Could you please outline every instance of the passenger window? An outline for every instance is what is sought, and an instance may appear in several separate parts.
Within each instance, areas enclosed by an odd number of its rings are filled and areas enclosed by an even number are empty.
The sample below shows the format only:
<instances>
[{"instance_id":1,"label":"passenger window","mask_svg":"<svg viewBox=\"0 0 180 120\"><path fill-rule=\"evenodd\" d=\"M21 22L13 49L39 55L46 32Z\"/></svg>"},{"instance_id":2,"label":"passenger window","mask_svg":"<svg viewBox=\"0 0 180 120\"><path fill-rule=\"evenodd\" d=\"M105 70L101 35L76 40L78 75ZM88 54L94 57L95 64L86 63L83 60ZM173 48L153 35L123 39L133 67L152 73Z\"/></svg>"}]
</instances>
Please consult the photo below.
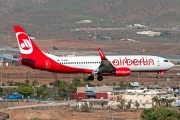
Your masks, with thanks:
<instances>
[{"instance_id":1,"label":"passenger window","mask_svg":"<svg viewBox=\"0 0 180 120\"><path fill-rule=\"evenodd\" d=\"M168 62L168 60L164 60L164 62Z\"/></svg>"}]
</instances>

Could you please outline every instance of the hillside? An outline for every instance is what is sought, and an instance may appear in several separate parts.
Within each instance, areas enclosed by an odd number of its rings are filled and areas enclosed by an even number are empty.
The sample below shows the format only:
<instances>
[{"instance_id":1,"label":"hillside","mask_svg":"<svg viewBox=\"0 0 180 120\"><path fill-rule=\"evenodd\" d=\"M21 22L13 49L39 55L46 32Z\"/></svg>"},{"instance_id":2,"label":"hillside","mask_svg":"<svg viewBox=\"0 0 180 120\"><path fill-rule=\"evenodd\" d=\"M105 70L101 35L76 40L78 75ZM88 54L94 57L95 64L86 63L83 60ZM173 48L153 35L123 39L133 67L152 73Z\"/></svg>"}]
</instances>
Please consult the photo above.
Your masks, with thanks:
<instances>
[{"instance_id":1,"label":"hillside","mask_svg":"<svg viewBox=\"0 0 180 120\"><path fill-rule=\"evenodd\" d=\"M93 27L97 26L106 27L125 27L126 24L131 24L136 23L145 24L149 26L162 27L173 27L179 25L180 17L180 10L179 12L180 0L150 0L152 1L146 0L72 0L65 0L67 1L61 0L30 0L32 1L24 0L17 0L19 1L11 0L0 0L0 38L5 34L5 38L10 30L12 34L14 25L21 25L31 32L31 34L37 37L41 35L41 38L55 38L64 39L64 38L68 39L77 38L77 34L69 32L69 29L83 26L86 27ZM75 22L79 21L85 19L89 19L93 21L93 24L75 24Z\"/></svg>"}]
</instances>

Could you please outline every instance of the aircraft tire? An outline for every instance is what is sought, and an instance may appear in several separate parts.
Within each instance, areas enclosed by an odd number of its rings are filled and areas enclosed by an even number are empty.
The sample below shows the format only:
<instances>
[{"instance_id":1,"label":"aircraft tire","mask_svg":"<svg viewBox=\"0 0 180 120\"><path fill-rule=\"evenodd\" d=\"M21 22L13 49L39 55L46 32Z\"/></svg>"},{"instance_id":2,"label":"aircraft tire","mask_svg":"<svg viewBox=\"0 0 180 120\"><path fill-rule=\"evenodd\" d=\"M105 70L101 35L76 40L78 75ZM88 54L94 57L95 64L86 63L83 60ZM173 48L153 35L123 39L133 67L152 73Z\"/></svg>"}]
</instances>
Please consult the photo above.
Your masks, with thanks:
<instances>
[{"instance_id":1,"label":"aircraft tire","mask_svg":"<svg viewBox=\"0 0 180 120\"><path fill-rule=\"evenodd\" d=\"M98 76L97 79L98 81L102 81L103 79L103 77L102 76Z\"/></svg>"},{"instance_id":2,"label":"aircraft tire","mask_svg":"<svg viewBox=\"0 0 180 120\"><path fill-rule=\"evenodd\" d=\"M94 76L92 75L91 74L88 78L88 80L93 81L94 80Z\"/></svg>"},{"instance_id":3,"label":"aircraft tire","mask_svg":"<svg viewBox=\"0 0 180 120\"><path fill-rule=\"evenodd\" d=\"M157 79L160 79L160 75L157 75Z\"/></svg>"}]
</instances>

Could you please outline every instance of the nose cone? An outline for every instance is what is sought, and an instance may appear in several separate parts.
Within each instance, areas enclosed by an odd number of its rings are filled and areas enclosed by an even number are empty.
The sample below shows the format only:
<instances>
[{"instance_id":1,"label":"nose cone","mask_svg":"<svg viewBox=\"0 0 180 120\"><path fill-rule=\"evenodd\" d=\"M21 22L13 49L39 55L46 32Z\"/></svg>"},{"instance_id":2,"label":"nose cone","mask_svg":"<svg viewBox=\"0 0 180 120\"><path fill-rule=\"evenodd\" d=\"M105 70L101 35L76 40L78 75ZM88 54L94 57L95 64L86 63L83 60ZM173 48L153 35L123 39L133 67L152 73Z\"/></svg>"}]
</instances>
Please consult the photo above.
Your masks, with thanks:
<instances>
[{"instance_id":1,"label":"nose cone","mask_svg":"<svg viewBox=\"0 0 180 120\"><path fill-rule=\"evenodd\" d=\"M173 68L174 66L174 64L170 62L169 65L170 68Z\"/></svg>"}]
</instances>

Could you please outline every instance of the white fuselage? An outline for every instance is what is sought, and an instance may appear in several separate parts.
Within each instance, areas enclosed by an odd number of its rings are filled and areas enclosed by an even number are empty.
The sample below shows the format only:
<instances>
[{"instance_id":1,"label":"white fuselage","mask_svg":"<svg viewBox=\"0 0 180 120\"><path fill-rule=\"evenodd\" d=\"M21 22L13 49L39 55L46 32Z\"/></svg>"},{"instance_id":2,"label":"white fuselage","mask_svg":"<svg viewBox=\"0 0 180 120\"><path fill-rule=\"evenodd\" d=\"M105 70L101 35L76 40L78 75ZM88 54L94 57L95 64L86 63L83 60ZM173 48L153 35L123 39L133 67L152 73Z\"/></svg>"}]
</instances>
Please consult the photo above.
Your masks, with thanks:
<instances>
[{"instance_id":1,"label":"white fuselage","mask_svg":"<svg viewBox=\"0 0 180 120\"><path fill-rule=\"evenodd\" d=\"M173 67L175 65L172 63L164 58L156 56L142 55L118 55L116 56L106 56L108 60L115 68L119 68L124 67L130 68L131 72L140 71L138 72L153 71L158 71L167 70ZM80 56L60 57L53 55L45 53L44 54L52 59L58 63L63 65L66 66L79 69L86 69L95 70L100 66L101 62L101 58L98 56Z\"/></svg>"}]
</instances>

